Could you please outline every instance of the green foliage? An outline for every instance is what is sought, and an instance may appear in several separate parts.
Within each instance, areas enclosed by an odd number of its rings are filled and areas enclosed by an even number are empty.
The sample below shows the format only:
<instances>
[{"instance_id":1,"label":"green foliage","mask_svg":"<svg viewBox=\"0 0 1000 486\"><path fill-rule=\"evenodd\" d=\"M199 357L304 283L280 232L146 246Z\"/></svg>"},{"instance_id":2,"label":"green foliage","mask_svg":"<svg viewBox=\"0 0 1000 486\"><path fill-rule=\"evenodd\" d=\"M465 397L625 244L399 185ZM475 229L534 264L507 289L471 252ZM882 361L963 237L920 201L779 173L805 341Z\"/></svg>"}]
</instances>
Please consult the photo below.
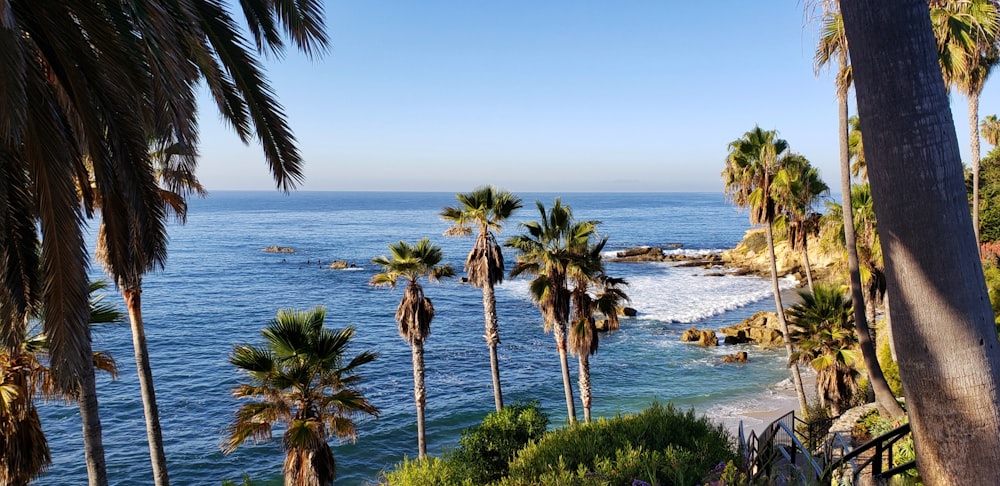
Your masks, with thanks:
<instances>
[{"instance_id":1,"label":"green foliage","mask_svg":"<svg viewBox=\"0 0 1000 486\"><path fill-rule=\"evenodd\" d=\"M880 364L886 381L894 396L899 397L903 397L903 391L898 364L893 358L889 341L886 338L880 345L877 358Z\"/></svg>"},{"instance_id":2,"label":"green foliage","mask_svg":"<svg viewBox=\"0 0 1000 486\"><path fill-rule=\"evenodd\" d=\"M501 411L488 414L480 425L464 430L460 441L460 448L455 452L454 459L464 466L470 478L481 485L506 475L509 462L517 452L531 441L537 440L545 434L549 421L548 417L539 407L537 401L526 404L517 404L504 407Z\"/></svg>"},{"instance_id":3,"label":"green foliage","mask_svg":"<svg viewBox=\"0 0 1000 486\"><path fill-rule=\"evenodd\" d=\"M995 148L981 161L980 174L980 242L991 242L1000 241L1000 150Z\"/></svg>"},{"instance_id":4,"label":"green foliage","mask_svg":"<svg viewBox=\"0 0 1000 486\"><path fill-rule=\"evenodd\" d=\"M988 293L990 298L991 304L995 319L995 324L1000 331L1000 269L996 264L988 262L984 262L983 267Z\"/></svg>"},{"instance_id":5,"label":"green foliage","mask_svg":"<svg viewBox=\"0 0 1000 486\"><path fill-rule=\"evenodd\" d=\"M403 462L396 464L393 470L384 474L383 480L379 483L395 486L449 486L453 485L472 486L478 484L468 477L461 464L449 453L445 453L441 458L429 457L424 460L411 460L404 458Z\"/></svg>"},{"instance_id":6,"label":"green foliage","mask_svg":"<svg viewBox=\"0 0 1000 486\"><path fill-rule=\"evenodd\" d=\"M636 415L622 416L556 430L520 451L510 465L510 476L500 485L547 484L611 485L615 484L630 485L635 478L652 484L694 484L707 475L715 465L733 459L729 434L721 425L714 424L706 418L697 418L692 411L680 412L671 403L664 406L654 403L651 407Z\"/></svg>"},{"instance_id":7,"label":"green foliage","mask_svg":"<svg viewBox=\"0 0 1000 486\"><path fill-rule=\"evenodd\" d=\"M221 484L223 486L254 486L254 483L248 474L244 473L242 477L242 481L238 484L231 480L223 480Z\"/></svg>"},{"instance_id":8,"label":"green foliage","mask_svg":"<svg viewBox=\"0 0 1000 486\"><path fill-rule=\"evenodd\" d=\"M441 458L430 458L424 461L413 461L405 460L384 476L389 485L431 486L436 485L446 486L463 484L474 485L486 484L507 474L508 464L516 452L532 441L537 440L545 434L550 419L539 407L537 401L525 404L520 403L506 406L499 412L492 412L485 417L480 425L468 428L462 432L459 449L444 454Z\"/></svg>"},{"instance_id":9,"label":"green foliage","mask_svg":"<svg viewBox=\"0 0 1000 486\"><path fill-rule=\"evenodd\" d=\"M763 251L767 248L767 244L766 235L761 231L753 231L746 235L743 241L744 248L748 251L752 251L757 254Z\"/></svg>"}]
</instances>

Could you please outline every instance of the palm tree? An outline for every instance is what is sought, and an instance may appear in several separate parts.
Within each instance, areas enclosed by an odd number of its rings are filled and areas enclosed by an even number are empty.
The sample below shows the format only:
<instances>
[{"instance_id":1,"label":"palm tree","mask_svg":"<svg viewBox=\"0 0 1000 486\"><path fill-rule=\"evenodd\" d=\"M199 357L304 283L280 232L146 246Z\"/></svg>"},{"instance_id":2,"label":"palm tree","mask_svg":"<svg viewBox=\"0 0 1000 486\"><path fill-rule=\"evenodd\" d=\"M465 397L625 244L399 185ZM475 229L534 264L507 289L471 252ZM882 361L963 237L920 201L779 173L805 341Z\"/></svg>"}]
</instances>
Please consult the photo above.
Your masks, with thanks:
<instances>
[{"instance_id":1,"label":"palm tree","mask_svg":"<svg viewBox=\"0 0 1000 486\"><path fill-rule=\"evenodd\" d=\"M607 330L618 329L617 307L629 299L620 286L627 285L624 280L610 277L605 273L601 255L607 241L607 236L599 241L581 249L578 258L571 263L569 272L573 287L571 291L572 315L569 331L568 347L570 352L578 357L578 385L584 412L584 421L589 423L591 419L591 387L589 357L598 351L599 335L596 325L595 313L602 313L608 323Z\"/></svg>"},{"instance_id":2,"label":"palm tree","mask_svg":"<svg viewBox=\"0 0 1000 486\"><path fill-rule=\"evenodd\" d=\"M540 201L535 201L540 217L539 221L522 222L521 227L527 232L510 238L504 244L519 251L515 264L509 274L514 277L524 274L536 276L530 284L530 292L543 317L545 332L553 332L560 361L569 423L575 423L576 417L568 365L566 340L570 313L570 293L567 285L571 263L579 257L581 251L596 233L597 221L574 222L571 208L562 204L561 199L557 198L549 212Z\"/></svg>"},{"instance_id":3,"label":"palm tree","mask_svg":"<svg viewBox=\"0 0 1000 486\"><path fill-rule=\"evenodd\" d=\"M821 180L817 169L812 166L806 158L798 154L787 154L779 163L780 167L775 178L772 188L773 197L780 201L781 210L774 223L788 228L789 240L791 250L800 250L809 289L813 290L813 281L808 254L808 238L818 230L819 214L813 208L817 200L829 190L826 184Z\"/></svg>"},{"instance_id":4,"label":"palm tree","mask_svg":"<svg viewBox=\"0 0 1000 486\"><path fill-rule=\"evenodd\" d=\"M860 134L853 145L850 140L847 95L854 78L854 73L848 50L848 41L843 18L837 10L829 10L824 14L823 33L816 51L815 64L818 70L834 61L837 61L836 92L838 107L839 149L841 174L840 183L842 207L851 208L851 146L855 148L856 161L860 164L865 158ZM868 322L864 314L865 306L857 250L857 239L852 211L842 211L852 305L855 313L854 322L865 364L876 399L880 407L893 417L900 417L905 413L895 399L885 379L878 361ZM855 130L859 135L861 130Z\"/></svg>"},{"instance_id":5,"label":"palm tree","mask_svg":"<svg viewBox=\"0 0 1000 486\"><path fill-rule=\"evenodd\" d=\"M995 115L987 115L981 123L980 130L983 138L991 145L995 147L1000 143L1000 119Z\"/></svg>"},{"instance_id":6,"label":"palm tree","mask_svg":"<svg viewBox=\"0 0 1000 486\"><path fill-rule=\"evenodd\" d=\"M854 368L858 359L857 338L852 328L851 305L839 288L819 283L812 292L799 292L801 302L791 307L788 312L791 322L799 328L792 333L792 340L798 348L792 358L802 364L810 365L817 373L816 387L823 407L830 407L832 416L839 416L843 410L849 407L853 396L857 391L857 377L860 373Z\"/></svg>"},{"instance_id":7,"label":"palm tree","mask_svg":"<svg viewBox=\"0 0 1000 486\"><path fill-rule=\"evenodd\" d=\"M969 99L970 157L973 186L973 223L976 237L979 242L979 180L980 158L979 99L988 76L1000 60L998 45L1000 38L1000 12L993 0L933 0L930 13L937 41L939 60L946 85L953 85Z\"/></svg>"},{"instance_id":8,"label":"palm tree","mask_svg":"<svg viewBox=\"0 0 1000 486\"><path fill-rule=\"evenodd\" d=\"M470 193L456 194L460 206L443 208L440 216L454 225L444 234L451 236L465 236L471 234L474 229L478 229L476 240L466 259L465 268L469 284L482 289L485 321L485 337L489 351L496 411L503 409L503 403L497 352L497 347L500 342L494 288L496 284L502 283L505 271L502 250L496 240L496 233L500 232L503 223L518 209L522 207L521 199L507 191L498 189L492 186L483 186Z\"/></svg>"},{"instance_id":9,"label":"palm tree","mask_svg":"<svg viewBox=\"0 0 1000 486\"><path fill-rule=\"evenodd\" d=\"M347 361L350 345L355 333L354 327L346 327L338 331L324 328L325 308L317 307L309 311L280 310L261 332L265 340L263 347L246 344L235 345L229 361L246 374L250 381L233 388L234 398L254 400L240 406L233 421L226 429L226 438L221 448L228 454L251 438L256 442L270 439L274 425L283 425L282 447L286 454L283 468L286 486L314 485L319 486L333 485L336 474L335 458L327 441L333 437L353 440L356 436L355 416L363 413L377 417L380 411L364 397L360 388L363 378L357 368L376 359L377 353L364 351Z\"/></svg>"},{"instance_id":10,"label":"palm tree","mask_svg":"<svg viewBox=\"0 0 1000 486\"><path fill-rule=\"evenodd\" d=\"M867 167L864 155L864 149L860 121L856 115L850 117L848 121L849 126L848 143L848 150L850 165L850 172L853 177L856 177L863 181L867 181Z\"/></svg>"},{"instance_id":11,"label":"palm tree","mask_svg":"<svg viewBox=\"0 0 1000 486\"><path fill-rule=\"evenodd\" d=\"M789 153L788 142L777 137L777 132L773 130L766 131L755 125L753 130L747 132L740 138L730 143L725 168L722 173L727 197L739 207L749 209L751 225L764 225L770 260L772 283L778 318L787 354L791 360L793 352L778 283L772 224L782 208L778 207L772 193L772 183L779 169L779 160ZM790 361L793 380L799 400L800 409L804 411L808 409L798 365Z\"/></svg>"},{"instance_id":12,"label":"palm tree","mask_svg":"<svg viewBox=\"0 0 1000 486\"><path fill-rule=\"evenodd\" d=\"M43 334L21 327L25 335L19 348L0 347L0 484L11 485L26 485L43 473L51 462L50 452L35 405L35 397L55 398L61 395L46 364L48 352L47 340ZM90 312L89 325L121 321L121 314L112 306L103 301L104 296L94 294L106 288L105 282L97 281L90 284ZM92 362L96 369L109 372L113 379L117 377L117 365L107 352L94 352Z\"/></svg>"},{"instance_id":13,"label":"palm tree","mask_svg":"<svg viewBox=\"0 0 1000 486\"><path fill-rule=\"evenodd\" d=\"M442 250L424 237L413 246L403 241L388 245L392 259L382 256L374 258L372 262L382 267L382 272L371 277L370 284L376 287L395 287L400 280L405 280L407 285L395 315L400 335L411 347L414 382L414 396L417 415L418 453L420 459L425 459L426 455L425 426L424 415L426 404L426 389L424 383L424 352L423 345L430 333L430 325L435 313L431 300L425 296L422 288L418 281L423 276L434 282L456 274L450 264L440 265L443 258Z\"/></svg>"},{"instance_id":14,"label":"palm tree","mask_svg":"<svg viewBox=\"0 0 1000 486\"><path fill-rule=\"evenodd\" d=\"M958 141L955 135L948 97L941 73L926 0L897 0L890 2L841 1L855 72L857 103L866 135L865 149L875 207L883 239L888 291L900 372L907 399L907 409L913 433L918 470L925 484L966 484L971 477L980 484L1000 484L1000 434L1000 348L994 345L997 335L967 200ZM957 430L962 432L963 440L949 440Z\"/></svg>"},{"instance_id":15,"label":"palm tree","mask_svg":"<svg viewBox=\"0 0 1000 486\"><path fill-rule=\"evenodd\" d=\"M88 258L82 227L100 206L114 281L132 289L142 273L162 264L163 213L146 144L153 134L163 135L186 146L197 146L196 89L204 81L222 114L244 142L258 138L278 186L289 191L302 177L302 160L284 114L262 72L259 57L266 52L280 54L284 48L284 31L294 45L309 55L326 47L321 1L286 2L239 0L250 39L224 5L214 0L125 2L98 0L87 2L7 2L2 10L6 35L0 40L4 61L5 88L0 95L4 163L0 195L5 227L0 244L6 264L0 282L4 328L21 321L38 306L46 309L43 327L51 348L51 372L62 392L78 392L90 484L107 485L86 311ZM26 277L39 262L33 252L40 242L45 263L39 277ZM17 348L17 332L0 329L8 347ZM156 474L156 485L166 484L166 476Z\"/></svg>"},{"instance_id":16,"label":"palm tree","mask_svg":"<svg viewBox=\"0 0 1000 486\"><path fill-rule=\"evenodd\" d=\"M99 231L96 256L112 276L117 278L116 282L125 302L129 317L142 400L152 467L155 484L166 485L169 481L158 410L141 306L142 276L148 270L163 266L166 258L166 237L165 232L151 242L154 246L151 250L134 248L115 254L119 261L113 262L110 247L115 244L109 238L109 224L102 223ZM147 193L147 197L155 198L163 211L171 211L180 223L185 223L187 216L187 196L194 194L204 197L207 193L193 172L196 166L195 151L179 142L170 143L166 140L158 140L153 143L150 158L154 166L157 186L155 191ZM143 201L151 207L158 204L153 201ZM157 213L154 217L162 220L164 214ZM143 250L152 252L142 257Z\"/></svg>"}]
</instances>

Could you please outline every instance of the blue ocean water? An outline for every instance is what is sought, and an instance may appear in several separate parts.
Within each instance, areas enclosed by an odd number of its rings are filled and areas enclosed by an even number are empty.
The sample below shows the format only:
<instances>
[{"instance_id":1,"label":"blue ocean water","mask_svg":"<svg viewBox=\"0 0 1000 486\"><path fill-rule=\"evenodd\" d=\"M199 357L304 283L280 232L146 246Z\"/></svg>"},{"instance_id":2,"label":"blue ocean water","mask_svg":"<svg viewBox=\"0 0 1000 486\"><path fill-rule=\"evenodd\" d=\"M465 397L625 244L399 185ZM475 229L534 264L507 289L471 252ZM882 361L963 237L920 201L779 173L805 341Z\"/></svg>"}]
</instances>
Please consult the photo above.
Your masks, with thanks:
<instances>
[{"instance_id":1,"label":"blue ocean water","mask_svg":"<svg viewBox=\"0 0 1000 486\"><path fill-rule=\"evenodd\" d=\"M444 248L445 259L460 270L472 240L441 236L448 226L436 216L442 207L456 203L452 193L302 192L216 192L206 199L192 200L187 225L171 225L168 268L144 279L143 310L169 469L174 485L212 485L247 474L258 484L281 484L280 429L273 440L259 444L247 443L228 456L219 451L222 432L239 404L229 393L241 378L227 360L234 343L260 343L260 330L279 308L328 307L327 326L356 326L355 351L376 350L382 355L364 369L366 394L381 411L380 419L361 418L356 443L334 444L339 485L363 485L406 456L417 455L410 350L397 333L393 315L403 290L373 289L366 284L376 269L370 258L386 254L388 243L429 237ZM657 398L721 418L759 406L787 374L781 352L750 349L751 363L725 366L719 362L733 347L708 349L679 342L679 334L689 327L718 328L773 307L770 282L753 276L708 276L709 271L663 263L613 263L608 272L631 281L628 291L640 317L624 320L620 331L602 336L599 353L591 359L595 417L639 410ZM481 291L453 280L424 286L437 311L426 347L428 451L433 455L455 445L462 429L475 424L493 408L489 361L484 341ZM565 193L561 197L579 219L599 219L610 250L644 245L683 244L682 251L713 251L734 247L748 227L747 219L714 193ZM505 402L538 400L557 425L566 420L558 362L552 337L543 333L540 315L529 299L525 280L512 280L497 288L501 333L500 360ZM128 323L105 325L96 331L94 348L110 351L121 367L118 381L99 375L98 390L109 474L113 485L151 485L151 470ZM87 484L77 407L56 402L41 406L43 425L53 452L53 466L35 485ZM500 238L517 233L517 222L537 219L536 199L550 206L556 194L523 194L526 207L516 214ZM326 268L332 260L346 260L358 266L348 271ZM265 253L262 248L273 245L293 247L294 254ZM121 302L113 291L108 300Z\"/></svg>"}]
</instances>

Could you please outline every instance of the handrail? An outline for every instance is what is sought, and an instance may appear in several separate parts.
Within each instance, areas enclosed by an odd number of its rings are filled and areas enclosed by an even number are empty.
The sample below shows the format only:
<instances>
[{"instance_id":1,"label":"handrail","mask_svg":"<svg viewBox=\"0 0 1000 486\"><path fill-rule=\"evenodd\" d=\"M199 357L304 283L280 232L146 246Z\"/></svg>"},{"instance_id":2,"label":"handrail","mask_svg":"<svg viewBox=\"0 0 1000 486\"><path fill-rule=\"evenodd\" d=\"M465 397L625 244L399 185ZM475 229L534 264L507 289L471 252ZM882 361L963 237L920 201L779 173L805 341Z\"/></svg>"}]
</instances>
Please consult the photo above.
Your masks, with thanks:
<instances>
[{"instance_id":1,"label":"handrail","mask_svg":"<svg viewBox=\"0 0 1000 486\"><path fill-rule=\"evenodd\" d=\"M815 461L808 450L796 436L794 430L789 429L787 425L781 422L777 422L777 425L787 433L790 437L794 446L802 453L807 462L807 465L811 465L815 474L814 478L821 478L823 475L823 471ZM794 459L783 448L779 448L779 452L794 466L798 469ZM806 478L804 473L800 470L800 475L804 481L808 481L810 478Z\"/></svg>"},{"instance_id":2,"label":"handrail","mask_svg":"<svg viewBox=\"0 0 1000 486\"><path fill-rule=\"evenodd\" d=\"M838 470L845 462L850 462L854 468L853 479L856 480L863 470L871 464L873 478L886 479L916 466L914 460L906 464L891 468L883 472L882 455L887 454L887 463L891 466L893 453L892 446L910 432L910 424L906 423L856 448L838 460L828 465L822 477L824 482L829 481L834 471ZM859 466L854 463L854 459L871 449L875 449L875 454Z\"/></svg>"}]
</instances>

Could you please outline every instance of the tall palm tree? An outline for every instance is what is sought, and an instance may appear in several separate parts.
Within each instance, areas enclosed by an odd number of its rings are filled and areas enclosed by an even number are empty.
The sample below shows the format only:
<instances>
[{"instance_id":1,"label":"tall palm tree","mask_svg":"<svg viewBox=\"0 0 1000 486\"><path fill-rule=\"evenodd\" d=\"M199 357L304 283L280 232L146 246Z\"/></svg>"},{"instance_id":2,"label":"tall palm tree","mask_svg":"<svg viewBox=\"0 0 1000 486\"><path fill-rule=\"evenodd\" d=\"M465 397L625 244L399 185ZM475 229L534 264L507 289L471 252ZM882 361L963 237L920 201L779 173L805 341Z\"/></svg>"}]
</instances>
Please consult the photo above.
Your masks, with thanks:
<instances>
[{"instance_id":1,"label":"tall palm tree","mask_svg":"<svg viewBox=\"0 0 1000 486\"><path fill-rule=\"evenodd\" d=\"M545 332L553 332L561 368L568 420L572 424L576 419L567 355L567 334L570 315L570 296L568 281L571 263L579 257L581 251L596 233L597 221L575 222L570 207L563 204L558 197L548 213L542 201L535 201L540 216L539 220L520 223L525 232L510 238L504 244L519 251L514 267L509 271L512 278L523 274L536 276L530 284L530 292L543 317Z\"/></svg>"},{"instance_id":2,"label":"tall palm tree","mask_svg":"<svg viewBox=\"0 0 1000 486\"><path fill-rule=\"evenodd\" d=\"M979 242L979 180L980 158L979 99L986 81L1000 59L1000 12L993 0L932 0L930 13L937 41L939 60L946 85L954 86L968 98L970 138L970 162L973 185L973 223L976 237Z\"/></svg>"},{"instance_id":3,"label":"tall palm tree","mask_svg":"<svg viewBox=\"0 0 1000 486\"><path fill-rule=\"evenodd\" d=\"M780 167L775 178L772 188L773 197L779 200L782 210L775 220L777 224L787 227L791 251L800 250L809 290L813 290L813 281L808 254L808 238L818 230L819 213L815 211L814 206L820 197L828 192L828 188L819 176L818 170L810 164L806 158L799 154L788 154L779 163Z\"/></svg>"},{"instance_id":4,"label":"tall palm tree","mask_svg":"<svg viewBox=\"0 0 1000 486\"><path fill-rule=\"evenodd\" d=\"M100 206L114 281L132 289L142 273L162 264L163 214L146 145L152 134L165 135L187 146L197 146L196 88L202 81L208 86L221 113L244 142L258 138L278 186L288 191L301 179L301 158L284 114L262 72L259 57L266 53L280 54L285 47L284 32L293 45L310 55L326 47L320 0L293 2L239 0L249 39L225 5L214 0L121 2L98 0L87 2L3 2L4 34L0 36L4 89L0 90L0 151L4 158L0 204L5 229L0 239L4 268L0 275L0 305L5 316L2 326L21 321L40 305L47 309L43 327L50 344L52 376L64 392L78 392L90 485L107 485L86 311L88 260L82 227ZM44 264L40 277L25 277L38 262L32 251L41 242ZM0 328L0 335L16 348L17 334ZM166 475L156 474L156 485L166 484Z\"/></svg>"},{"instance_id":5,"label":"tall palm tree","mask_svg":"<svg viewBox=\"0 0 1000 486\"><path fill-rule=\"evenodd\" d=\"M444 234L451 236L465 236L471 234L474 229L478 230L476 240L466 259L465 268L470 284L482 289L485 321L485 337L489 351L496 411L503 409L503 402L497 352L497 347L500 342L494 286L503 282L505 269L502 250L497 241L496 236L500 231L504 222L518 209L522 207L521 199L509 192L490 186L482 186L469 193L456 194L459 206L443 208L440 216L454 225Z\"/></svg>"},{"instance_id":6,"label":"tall palm tree","mask_svg":"<svg viewBox=\"0 0 1000 486\"><path fill-rule=\"evenodd\" d=\"M142 276L148 270L163 266L166 258L166 237L165 232L152 242L155 246L152 252L142 256L143 250L131 248L126 252L112 253L109 248L116 243L109 239L109 225L102 222L98 235L96 256L111 275L117 278L116 282L126 304L132 335L134 352L144 412L148 441L155 484L164 485L169 483L168 473L157 404L141 306ZM203 196L207 194L194 173L196 162L194 149L181 143L161 139L153 142L150 156L155 172L156 189L146 193L146 198L153 198L159 202L144 201L151 209L158 204L162 212L173 212L177 221L185 224L187 216L187 197L193 194ZM163 214L157 214L151 217L163 220ZM111 260L113 256L119 258L117 262Z\"/></svg>"},{"instance_id":7,"label":"tall palm tree","mask_svg":"<svg viewBox=\"0 0 1000 486\"><path fill-rule=\"evenodd\" d=\"M791 322L798 327L792 334L792 339L798 349L793 355L794 360L812 367L817 373L816 387L822 406L830 406L832 416L839 416L850 404L852 397L857 391L857 378L859 374L855 367L858 360L857 339L852 327L851 305L839 288L825 284L818 284L812 292L799 292L801 302L791 307L788 312Z\"/></svg>"},{"instance_id":8,"label":"tall palm tree","mask_svg":"<svg viewBox=\"0 0 1000 486\"><path fill-rule=\"evenodd\" d=\"M918 470L925 484L967 484L971 478L982 484L1000 484L1000 434L1000 348L994 345L997 335L968 205L958 141L940 68L926 0L898 0L879 2L840 0L850 44L859 114L867 137L865 147L875 208L883 240L889 298L900 373L907 399L907 410L913 432ZM954 440L955 431L961 431L962 440Z\"/></svg>"},{"instance_id":9,"label":"tall palm tree","mask_svg":"<svg viewBox=\"0 0 1000 486\"><path fill-rule=\"evenodd\" d=\"M354 327L346 327L338 331L324 327L326 312L321 306L308 311L280 310L261 332L265 340L263 347L246 344L235 345L229 361L246 374L250 381L234 387L233 394L236 398L254 400L240 406L233 421L226 429L226 438L221 448L228 454L251 438L256 442L271 439L273 426L283 425L282 446L286 453L283 470L286 486L330 486L336 477L335 457L327 441L334 437L353 440L356 436L355 416L363 413L377 417L380 411L364 397L360 387L363 378L357 368L376 359L377 353L365 351L348 360L350 345L355 333Z\"/></svg>"},{"instance_id":10,"label":"tall palm tree","mask_svg":"<svg viewBox=\"0 0 1000 486\"><path fill-rule=\"evenodd\" d=\"M441 265L443 257L442 250L424 237L413 246L403 241L388 246L393 258L382 256L374 258L372 262L382 267L382 272L371 277L370 284L376 287L387 287L395 288L400 280L406 281L406 288L395 315L400 335L411 347L414 382L414 396L417 415L418 452L420 460L426 457L425 425L426 389L424 383L424 344L430 333L430 325L435 313L431 300L424 296L423 289L418 281L422 276L434 281L455 275L454 269L449 264Z\"/></svg>"},{"instance_id":11,"label":"tall palm tree","mask_svg":"<svg viewBox=\"0 0 1000 486\"><path fill-rule=\"evenodd\" d=\"M828 10L824 15L822 35L816 50L815 63L817 70L832 63L837 62L835 81L838 109L838 125L840 165L840 188L843 207L851 208L851 145L849 131L848 102L848 91L853 82L854 74L848 50L848 41L843 18L838 10ZM842 211L850 287L855 327L870 382L879 406L891 416L900 417L905 413L899 405L885 379L878 361L868 322L864 314L865 305L857 249L857 239L852 211ZM864 159L860 136L854 145L859 162Z\"/></svg>"},{"instance_id":12,"label":"tall palm tree","mask_svg":"<svg viewBox=\"0 0 1000 486\"><path fill-rule=\"evenodd\" d=\"M725 168L722 172L726 195L737 207L749 209L751 225L764 225L770 260L772 283L778 318L787 354L790 360L793 352L779 287L774 249L773 222L781 209L773 197L772 184L779 169L779 160L789 153L787 140L779 139L775 130L762 130L758 125L730 144ZM808 410L806 399L799 369L796 363L789 361L801 411Z\"/></svg>"},{"instance_id":13,"label":"tall palm tree","mask_svg":"<svg viewBox=\"0 0 1000 486\"><path fill-rule=\"evenodd\" d=\"M599 343L599 334L597 330L595 314L601 312L607 321L609 330L618 328L617 307L629 299L621 287L628 284L624 280L607 276L602 261L601 253L607 242L607 236L598 241L582 249L578 258L571 263L569 272L573 287L570 291L572 307L572 314L569 330L568 348L570 352L578 357L578 383L585 422L591 422L591 387L589 357L598 351Z\"/></svg>"}]
</instances>

